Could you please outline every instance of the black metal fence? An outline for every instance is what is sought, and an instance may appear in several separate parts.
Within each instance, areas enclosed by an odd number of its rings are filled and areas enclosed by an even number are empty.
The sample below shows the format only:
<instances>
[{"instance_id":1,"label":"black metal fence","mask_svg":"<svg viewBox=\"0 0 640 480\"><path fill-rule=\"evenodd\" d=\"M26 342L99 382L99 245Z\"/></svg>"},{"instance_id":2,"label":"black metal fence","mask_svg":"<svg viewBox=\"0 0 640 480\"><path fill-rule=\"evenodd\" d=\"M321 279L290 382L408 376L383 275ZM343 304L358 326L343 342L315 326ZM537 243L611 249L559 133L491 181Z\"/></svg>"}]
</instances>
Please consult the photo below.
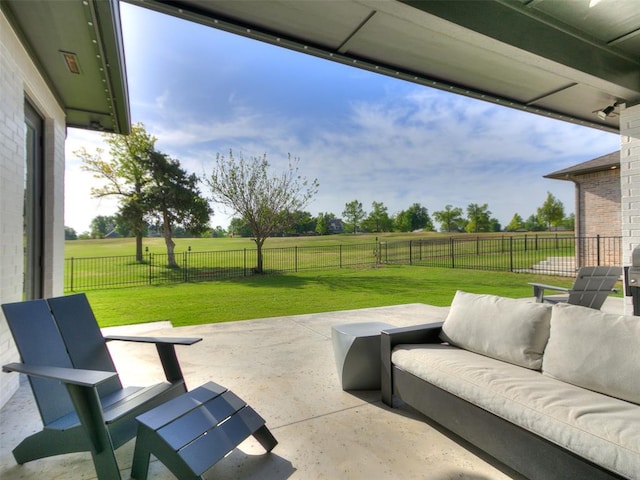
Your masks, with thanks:
<instances>
[{"instance_id":1,"label":"black metal fence","mask_svg":"<svg viewBox=\"0 0 640 480\"><path fill-rule=\"evenodd\" d=\"M386 264L407 264L424 266L534 273L573 276L578 266L605 265L621 265L621 237L590 237L521 235L517 236L456 237L392 242L377 242L344 245L278 248L263 248L263 268L266 274ZM175 254L179 267L168 268L167 254L145 254L143 262L137 262L134 255L105 257L69 258L65 260L65 291L79 291L115 287L203 281L253 275L257 257L255 249L225 251L187 252Z\"/></svg>"}]
</instances>

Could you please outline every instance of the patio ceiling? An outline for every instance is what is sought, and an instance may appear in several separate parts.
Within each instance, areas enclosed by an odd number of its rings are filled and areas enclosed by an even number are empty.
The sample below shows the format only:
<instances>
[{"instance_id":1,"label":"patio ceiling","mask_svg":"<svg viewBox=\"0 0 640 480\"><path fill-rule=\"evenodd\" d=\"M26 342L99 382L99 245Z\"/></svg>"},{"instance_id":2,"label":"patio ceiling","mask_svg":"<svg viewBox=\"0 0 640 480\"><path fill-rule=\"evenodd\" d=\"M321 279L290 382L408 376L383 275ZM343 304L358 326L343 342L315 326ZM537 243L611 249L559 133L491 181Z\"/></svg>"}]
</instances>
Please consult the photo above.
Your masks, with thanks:
<instances>
[{"instance_id":1,"label":"patio ceiling","mask_svg":"<svg viewBox=\"0 0 640 480\"><path fill-rule=\"evenodd\" d=\"M128 133L130 128L130 116L118 0L80 0L46 1L0 0L0 6L42 73L66 114L67 126L119 133Z\"/></svg>"},{"instance_id":2,"label":"patio ceiling","mask_svg":"<svg viewBox=\"0 0 640 480\"><path fill-rule=\"evenodd\" d=\"M554 0L400 0L353 0L331 1L265 0L124 0L130 3L283 47L424 85L563 120L608 131L619 132L619 109L640 102L640 11L636 0L574 0L570 2ZM615 109L607 117L599 118L597 112L616 103Z\"/></svg>"}]
</instances>

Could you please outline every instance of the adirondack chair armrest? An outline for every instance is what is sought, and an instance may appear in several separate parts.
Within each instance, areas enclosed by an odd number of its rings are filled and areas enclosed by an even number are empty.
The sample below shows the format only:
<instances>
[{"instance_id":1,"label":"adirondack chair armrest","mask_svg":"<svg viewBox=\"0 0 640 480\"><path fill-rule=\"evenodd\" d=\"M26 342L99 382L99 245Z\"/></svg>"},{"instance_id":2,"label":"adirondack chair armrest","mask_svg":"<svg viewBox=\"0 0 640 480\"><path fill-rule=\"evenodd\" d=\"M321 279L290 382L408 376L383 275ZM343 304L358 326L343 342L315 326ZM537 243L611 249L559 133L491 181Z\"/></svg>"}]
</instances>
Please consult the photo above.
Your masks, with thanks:
<instances>
[{"instance_id":1,"label":"adirondack chair armrest","mask_svg":"<svg viewBox=\"0 0 640 480\"><path fill-rule=\"evenodd\" d=\"M151 343L155 344L167 380L171 383L184 383L184 379L177 357L175 350L175 345L191 345L202 340L202 338L186 337L181 338L161 337L147 337L125 336L112 335L105 337L106 342L115 340L136 342L141 343Z\"/></svg>"},{"instance_id":2,"label":"adirondack chair armrest","mask_svg":"<svg viewBox=\"0 0 640 480\"><path fill-rule=\"evenodd\" d=\"M33 365L29 365L21 363L11 363L3 366L2 369L5 372L15 372L37 377L42 378L56 380L69 385L75 385L85 387L94 387L113 377L118 375L114 372L110 372L91 370L87 370L49 366Z\"/></svg>"},{"instance_id":3,"label":"adirondack chair armrest","mask_svg":"<svg viewBox=\"0 0 640 480\"><path fill-rule=\"evenodd\" d=\"M533 295L536 299L538 303L542 303L544 298L544 291L549 290L567 293L571 292L571 289L563 287L556 286L538 283L529 283L533 288Z\"/></svg>"},{"instance_id":4,"label":"adirondack chair armrest","mask_svg":"<svg viewBox=\"0 0 640 480\"><path fill-rule=\"evenodd\" d=\"M201 341L202 341L202 338L196 337L153 337L133 336L113 335L109 335L104 337L106 341L125 341L141 343L167 344L182 345L192 345Z\"/></svg>"},{"instance_id":5,"label":"adirondack chair armrest","mask_svg":"<svg viewBox=\"0 0 640 480\"><path fill-rule=\"evenodd\" d=\"M69 394L74 407L75 413L95 451L99 452L108 451L111 439L104 425L104 415L98 391L97 386L111 378L117 376L117 372L110 372L25 364L21 363L10 363L2 367L3 372L15 372L37 377L59 381L64 384ZM69 420L65 416L49 424L47 428L64 428ZM113 471L109 471L106 478L117 478ZM114 457L112 464L116 465ZM111 450L110 455L114 455ZM117 475L117 465L115 472Z\"/></svg>"}]
</instances>

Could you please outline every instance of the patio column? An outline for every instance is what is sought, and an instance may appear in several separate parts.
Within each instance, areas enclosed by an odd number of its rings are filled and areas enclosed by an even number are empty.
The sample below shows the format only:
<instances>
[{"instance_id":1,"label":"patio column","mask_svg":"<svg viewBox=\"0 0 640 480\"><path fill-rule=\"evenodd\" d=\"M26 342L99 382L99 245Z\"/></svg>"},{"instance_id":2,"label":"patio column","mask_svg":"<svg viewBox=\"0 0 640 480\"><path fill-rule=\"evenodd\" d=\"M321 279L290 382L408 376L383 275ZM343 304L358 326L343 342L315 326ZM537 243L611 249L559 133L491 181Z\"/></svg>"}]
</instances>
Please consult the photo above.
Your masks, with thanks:
<instances>
[{"instance_id":1,"label":"patio column","mask_svg":"<svg viewBox=\"0 0 640 480\"><path fill-rule=\"evenodd\" d=\"M640 104L624 108L620 112L620 134L621 138L620 161L620 169L622 216L622 261L625 266L631 264L631 254L634 248L640 244ZM625 297L625 314L633 314L633 309L630 297Z\"/></svg>"}]
</instances>

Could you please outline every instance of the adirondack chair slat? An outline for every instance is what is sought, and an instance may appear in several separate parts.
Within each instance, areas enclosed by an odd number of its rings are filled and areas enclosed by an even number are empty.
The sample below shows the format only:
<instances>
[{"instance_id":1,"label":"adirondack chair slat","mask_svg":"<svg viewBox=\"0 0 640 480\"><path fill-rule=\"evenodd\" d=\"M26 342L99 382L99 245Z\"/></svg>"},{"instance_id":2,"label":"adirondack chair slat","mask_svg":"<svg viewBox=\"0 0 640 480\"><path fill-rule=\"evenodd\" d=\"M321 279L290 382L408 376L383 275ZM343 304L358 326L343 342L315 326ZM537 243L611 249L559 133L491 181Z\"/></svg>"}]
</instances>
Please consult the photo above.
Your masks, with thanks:
<instances>
[{"instance_id":1,"label":"adirondack chair slat","mask_svg":"<svg viewBox=\"0 0 640 480\"><path fill-rule=\"evenodd\" d=\"M92 310L85 295L81 294L62 297L50 298L47 302L56 321L70 358L75 368L116 372L116 369ZM122 389L120 378L116 376L110 381L100 385L98 389L100 398Z\"/></svg>"}]
</instances>

